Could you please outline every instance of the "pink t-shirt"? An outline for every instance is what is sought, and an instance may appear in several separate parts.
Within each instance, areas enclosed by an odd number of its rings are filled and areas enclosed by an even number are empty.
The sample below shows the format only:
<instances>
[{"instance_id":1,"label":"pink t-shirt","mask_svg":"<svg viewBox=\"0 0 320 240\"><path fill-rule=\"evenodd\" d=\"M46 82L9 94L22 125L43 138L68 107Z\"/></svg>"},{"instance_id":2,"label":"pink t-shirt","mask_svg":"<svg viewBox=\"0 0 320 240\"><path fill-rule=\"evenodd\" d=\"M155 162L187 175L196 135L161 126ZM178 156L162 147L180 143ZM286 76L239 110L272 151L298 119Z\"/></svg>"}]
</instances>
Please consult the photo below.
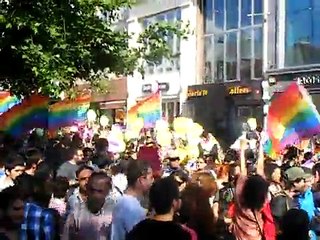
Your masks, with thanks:
<instances>
[{"instance_id":1,"label":"pink t-shirt","mask_svg":"<svg viewBox=\"0 0 320 240\"><path fill-rule=\"evenodd\" d=\"M235 194L235 206L234 211L233 222L231 228L232 232L235 236L237 240L261 240L262 238L261 232L263 231L264 222L262 218L262 213L258 211L255 211L256 219L251 209L246 209L241 206L242 191L244 186L244 184L247 178L244 176L239 176L236 187Z\"/></svg>"}]
</instances>

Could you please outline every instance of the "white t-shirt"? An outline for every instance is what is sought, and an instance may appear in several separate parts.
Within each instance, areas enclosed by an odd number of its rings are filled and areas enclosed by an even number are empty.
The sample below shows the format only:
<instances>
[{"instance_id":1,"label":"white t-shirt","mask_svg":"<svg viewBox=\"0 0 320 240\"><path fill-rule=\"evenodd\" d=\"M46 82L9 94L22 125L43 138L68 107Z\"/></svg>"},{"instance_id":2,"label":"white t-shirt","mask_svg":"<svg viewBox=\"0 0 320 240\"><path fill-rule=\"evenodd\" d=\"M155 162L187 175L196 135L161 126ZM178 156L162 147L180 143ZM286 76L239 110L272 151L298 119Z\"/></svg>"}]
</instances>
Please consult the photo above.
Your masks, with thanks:
<instances>
[{"instance_id":1,"label":"white t-shirt","mask_svg":"<svg viewBox=\"0 0 320 240\"><path fill-rule=\"evenodd\" d=\"M5 177L7 176L2 176L0 179L0 192L9 187L14 186L14 182L9 178Z\"/></svg>"}]
</instances>

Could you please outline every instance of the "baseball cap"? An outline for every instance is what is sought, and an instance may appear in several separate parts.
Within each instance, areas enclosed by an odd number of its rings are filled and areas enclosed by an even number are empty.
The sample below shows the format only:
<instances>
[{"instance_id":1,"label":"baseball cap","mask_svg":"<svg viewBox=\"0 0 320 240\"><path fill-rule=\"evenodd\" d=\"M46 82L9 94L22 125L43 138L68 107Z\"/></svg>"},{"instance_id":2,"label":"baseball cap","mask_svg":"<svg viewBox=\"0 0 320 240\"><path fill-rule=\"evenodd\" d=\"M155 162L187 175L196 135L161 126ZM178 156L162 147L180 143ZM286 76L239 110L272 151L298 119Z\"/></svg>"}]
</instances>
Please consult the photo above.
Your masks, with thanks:
<instances>
[{"instance_id":1,"label":"baseball cap","mask_svg":"<svg viewBox=\"0 0 320 240\"><path fill-rule=\"evenodd\" d=\"M285 173L289 181L292 182L296 181L298 179L304 179L308 178L312 176L312 175L313 174L307 173L300 167L291 167L285 171Z\"/></svg>"}]
</instances>

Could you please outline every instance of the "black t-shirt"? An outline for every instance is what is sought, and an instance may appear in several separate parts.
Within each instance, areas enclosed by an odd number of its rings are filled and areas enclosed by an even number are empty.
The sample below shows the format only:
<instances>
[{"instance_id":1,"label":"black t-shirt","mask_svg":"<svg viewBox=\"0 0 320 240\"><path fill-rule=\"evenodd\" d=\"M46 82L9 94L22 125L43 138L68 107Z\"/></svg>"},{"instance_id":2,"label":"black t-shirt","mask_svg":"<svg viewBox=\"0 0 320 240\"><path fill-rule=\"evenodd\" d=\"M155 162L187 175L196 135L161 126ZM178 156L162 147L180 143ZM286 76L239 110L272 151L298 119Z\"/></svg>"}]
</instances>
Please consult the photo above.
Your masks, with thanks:
<instances>
[{"instance_id":1,"label":"black t-shirt","mask_svg":"<svg viewBox=\"0 0 320 240\"><path fill-rule=\"evenodd\" d=\"M131 232L127 235L126 240L151 240L149 239L156 240L191 240L191 234L185 230L178 224L171 221L166 222L153 220L151 219L147 219L142 221L133 228Z\"/></svg>"}]
</instances>

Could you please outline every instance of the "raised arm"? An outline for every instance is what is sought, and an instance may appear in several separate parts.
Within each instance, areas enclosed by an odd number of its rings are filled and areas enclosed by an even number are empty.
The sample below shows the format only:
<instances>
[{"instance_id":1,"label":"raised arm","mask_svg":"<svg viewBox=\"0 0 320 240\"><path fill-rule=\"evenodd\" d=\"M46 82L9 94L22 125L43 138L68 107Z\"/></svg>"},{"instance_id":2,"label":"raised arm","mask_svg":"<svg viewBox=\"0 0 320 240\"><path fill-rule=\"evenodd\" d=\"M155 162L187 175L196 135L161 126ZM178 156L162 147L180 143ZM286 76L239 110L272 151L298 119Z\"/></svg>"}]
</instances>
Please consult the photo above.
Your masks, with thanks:
<instances>
[{"instance_id":1,"label":"raised arm","mask_svg":"<svg viewBox=\"0 0 320 240\"><path fill-rule=\"evenodd\" d=\"M240 142L240 169L241 173L243 176L247 176L247 171L245 155L245 151L247 147L248 143L249 142L245 139L241 139Z\"/></svg>"}]
</instances>

